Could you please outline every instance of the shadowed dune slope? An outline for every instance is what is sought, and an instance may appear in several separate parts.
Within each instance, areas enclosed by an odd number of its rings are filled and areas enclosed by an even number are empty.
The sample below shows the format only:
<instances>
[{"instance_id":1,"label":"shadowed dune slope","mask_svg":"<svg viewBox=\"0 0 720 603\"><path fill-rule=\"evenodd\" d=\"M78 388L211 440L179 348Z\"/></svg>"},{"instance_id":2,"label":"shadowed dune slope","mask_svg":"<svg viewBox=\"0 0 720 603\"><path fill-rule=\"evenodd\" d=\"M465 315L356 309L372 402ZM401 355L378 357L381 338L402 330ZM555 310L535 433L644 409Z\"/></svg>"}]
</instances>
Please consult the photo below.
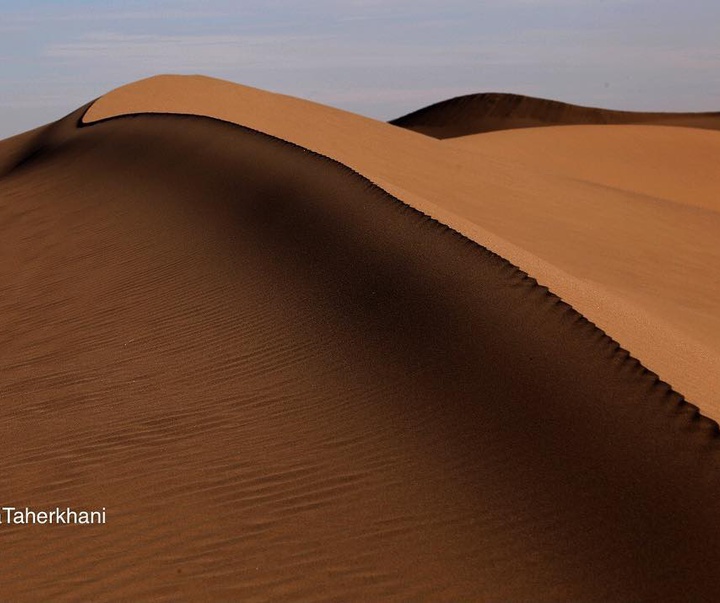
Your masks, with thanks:
<instances>
[{"instance_id":1,"label":"shadowed dune slope","mask_svg":"<svg viewBox=\"0 0 720 603\"><path fill-rule=\"evenodd\" d=\"M720 552L718 429L582 317L501 258L391 197L340 164L262 134L207 118L156 115L119 118L77 129L78 112L41 132L0 145L4 170L0 178L2 385L0 477L5 506L108 508L105 526L0 526L2 599L188 598L326 600L708 600L716 593Z\"/></svg>"},{"instance_id":2,"label":"shadowed dune slope","mask_svg":"<svg viewBox=\"0 0 720 603\"><path fill-rule=\"evenodd\" d=\"M436 103L390 121L391 124L440 139L450 138L500 130L558 125L621 124L651 124L671 126L681 126L720 130L720 112L681 113L620 111L575 105L557 101L509 93L481 93L458 97Z\"/></svg>"},{"instance_id":3,"label":"shadowed dune slope","mask_svg":"<svg viewBox=\"0 0 720 603\"><path fill-rule=\"evenodd\" d=\"M712 418L720 420L720 282L707 268L720 264L720 215L717 211L718 186L714 168L718 131L663 126L565 126L562 139L550 133L564 128L514 130L443 141L337 109L212 78L197 76L157 76L122 86L95 101L83 119L89 123L117 115L152 112L208 115L243 125L305 147L347 165L402 200L497 253L536 278L615 339ZM619 148L626 163L610 156ZM584 136L587 128L597 128L596 136Z\"/></svg>"}]
</instances>

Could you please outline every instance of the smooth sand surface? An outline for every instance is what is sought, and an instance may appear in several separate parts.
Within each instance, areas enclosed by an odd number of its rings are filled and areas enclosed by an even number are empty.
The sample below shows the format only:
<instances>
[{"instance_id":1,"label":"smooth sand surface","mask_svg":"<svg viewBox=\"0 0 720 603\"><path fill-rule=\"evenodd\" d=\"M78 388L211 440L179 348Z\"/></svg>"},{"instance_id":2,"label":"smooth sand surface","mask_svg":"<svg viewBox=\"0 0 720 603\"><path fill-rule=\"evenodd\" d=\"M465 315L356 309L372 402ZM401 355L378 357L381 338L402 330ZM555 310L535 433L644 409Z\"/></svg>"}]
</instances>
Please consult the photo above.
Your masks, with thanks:
<instances>
[{"instance_id":1,"label":"smooth sand surface","mask_svg":"<svg viewBox=\"0 0 720 603\"><path fill-rule=\"evenodd\" d=\"M720 283L712 268L720 263L720 219L717 212L717 177L712 167L717 162L719 133L700 129L660 126L529 128L440 141L408 130L309 102L205 77L161 76L124 86L97 100L84 118L88 122L126 113L161 112L203 114L238 123L283 139L342 162L406 202L446 224L519 266L591 320L712 418L720 419Z\"/></svg>"},{"instance_id":2,"label":"smooth sand surface","mask_svg":"<svg viewBox=\"0 0 720 603\"><path fill-rule=\"evenodd\" d=\"M666 201L696 209L720 213L720 172L717 168L720 157L720 133L701 129L685 128L680 131L675 127L636 125L585 125L581 126L562 126L495 132L455 138L446 142L486 156L521 163L530 168L650 197L660 202Z\"/></svg>"},{"instance_id":3,"label":"smooth sand surface","mask_svg":"<svg viewBox=\"0 0 720 603\"><path fill-rule=\"evenodd\" d=\"M720 557L720 452L717 427L580 315L503 259L401 202L336 162L257 132L207 118L171 115L123 117L78 128L81 110L53 126L0 144L0 196L3 363L2 477L4 506L107 508L108 524L93 527L0 525L2 598L12 600L183 600L707 600L715 595Z\"/></svg>"},{"instance_id":4,"label":"smooth sand surface","mask_svg":"<svg viewBox=\"0 0 720 603\"><path fill-rule=\"evenodd\" d=\"M561 125L618 124L647 124L702 128L720 131L720 112L702 112L698 113L622 111L576 105L552 100L507 93L481 93L458 97L439 102L392 120L392 124L441 139L449 138L499 130Z\"/></svg>"}]
</instances>

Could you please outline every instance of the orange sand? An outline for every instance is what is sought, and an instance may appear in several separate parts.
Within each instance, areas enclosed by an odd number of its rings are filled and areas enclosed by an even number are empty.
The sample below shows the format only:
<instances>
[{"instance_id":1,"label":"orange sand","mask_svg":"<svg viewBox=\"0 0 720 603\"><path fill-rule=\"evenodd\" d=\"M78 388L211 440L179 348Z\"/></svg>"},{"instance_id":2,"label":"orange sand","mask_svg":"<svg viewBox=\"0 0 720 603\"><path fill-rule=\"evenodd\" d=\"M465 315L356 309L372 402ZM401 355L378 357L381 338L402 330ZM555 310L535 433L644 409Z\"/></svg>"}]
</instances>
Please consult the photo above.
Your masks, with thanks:
<instances>
[{"instance_id":1,"label":"orange sand","mask_svg":"<svg viewBox=\"0 0 720 603\"><path fill-rule=\"evenodd\" d=\"M720 419L720 282L707 272L720 261L720 220L716 212L718 179L711 167L720 155L720 135L713 131L660 126L576 127L507 131L469 138L440 141L330 107L205 77L159 76L121 87L95 102L84 118L88 122L120 114L151 112L202 114L234 122L276 136L340 161L407 202L503 256L533 276L589 318L713 418ZM547 151L557 144L557 153Z\"/></svg>"},{"instance_id":2,"label":"orange sand","mask_svg":"<svg viewBox=\"0 0 720 603\"><path fill-rule=\"evenodd\" d=\"M718 412L717 234L714 164L718 133L657 126L543 128L441 140L319 105L206 78L162 77L130 84L46 127L0 142L0 327L2 371L0 378L0 600L163 600L444 601L713 600L720 566L720 434ZM24 525L8 520L4 507L108 509L103 525Z\"/></svg>"}]
</instances>

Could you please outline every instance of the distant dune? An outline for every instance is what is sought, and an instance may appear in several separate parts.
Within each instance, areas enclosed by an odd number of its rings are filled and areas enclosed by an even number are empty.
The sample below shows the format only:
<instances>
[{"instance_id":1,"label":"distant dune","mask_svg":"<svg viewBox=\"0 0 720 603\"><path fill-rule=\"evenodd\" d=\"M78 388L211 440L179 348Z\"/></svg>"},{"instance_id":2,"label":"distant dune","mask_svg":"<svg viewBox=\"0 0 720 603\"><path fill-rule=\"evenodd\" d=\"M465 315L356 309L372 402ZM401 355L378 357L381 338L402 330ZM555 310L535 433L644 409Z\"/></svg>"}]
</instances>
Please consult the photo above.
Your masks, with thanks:
<instances>
[{"instance_id":1,"label":"distant dune","mask_svg":"<svg viewBox=\"0 0 720 603\"><path fill-rule=\"evenodd\" d=\"M317 104L206 78L165 77L130 84L46 127L0 142L0 318L2 345L0 460L3 506L107 508L108 524L92 526L10 525L0 513L0 598L10 600L604 600L713 600L720 566L720 445L717 422L717 281L708 269L717 259L718 214L709 167L718 149L715 132L675 128L548 129L521 139L528 130L442 141ZM548 144L559 150L553 159L537 155Z\"/></svg>"},{"instance_id":2,"label":"distant dune","mask_svg":"<svg viewBox=\"0 0 720 603\"><path fill-rule=\"evenodd\" d=\"M695 127L720 131L720 112L683 113L661 112L643 112L621 111L575 105L557 101L509 93L482 93L457 97L437 103L392 120L391 124L441 139L501 130L558 125L623 124L646 124Z\"/></svg>"}]
</instances>

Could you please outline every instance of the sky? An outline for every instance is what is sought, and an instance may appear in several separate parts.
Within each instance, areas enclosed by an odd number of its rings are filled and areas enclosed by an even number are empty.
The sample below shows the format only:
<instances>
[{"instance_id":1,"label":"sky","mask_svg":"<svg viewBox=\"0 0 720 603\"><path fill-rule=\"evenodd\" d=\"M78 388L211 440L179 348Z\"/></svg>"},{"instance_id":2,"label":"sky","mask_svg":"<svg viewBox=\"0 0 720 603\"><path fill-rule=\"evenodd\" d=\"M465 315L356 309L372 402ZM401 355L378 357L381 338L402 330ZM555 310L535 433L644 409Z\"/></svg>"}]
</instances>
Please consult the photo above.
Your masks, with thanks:
<instances>
[{"instance_id":1,"label":"sky","mask_svg":"<svg viewBox=\"0 0 720 603\"><path fill-rule=\"evenodd\" d=\"M447 98L477 92L512 92L613 109L683 111L720 110L720 4L719 0L209 0L124 0L0 0L0 139L54 121L117 86L160 73L199 73L311 100L385 120Z\"/></svg>"}]
</instances>

